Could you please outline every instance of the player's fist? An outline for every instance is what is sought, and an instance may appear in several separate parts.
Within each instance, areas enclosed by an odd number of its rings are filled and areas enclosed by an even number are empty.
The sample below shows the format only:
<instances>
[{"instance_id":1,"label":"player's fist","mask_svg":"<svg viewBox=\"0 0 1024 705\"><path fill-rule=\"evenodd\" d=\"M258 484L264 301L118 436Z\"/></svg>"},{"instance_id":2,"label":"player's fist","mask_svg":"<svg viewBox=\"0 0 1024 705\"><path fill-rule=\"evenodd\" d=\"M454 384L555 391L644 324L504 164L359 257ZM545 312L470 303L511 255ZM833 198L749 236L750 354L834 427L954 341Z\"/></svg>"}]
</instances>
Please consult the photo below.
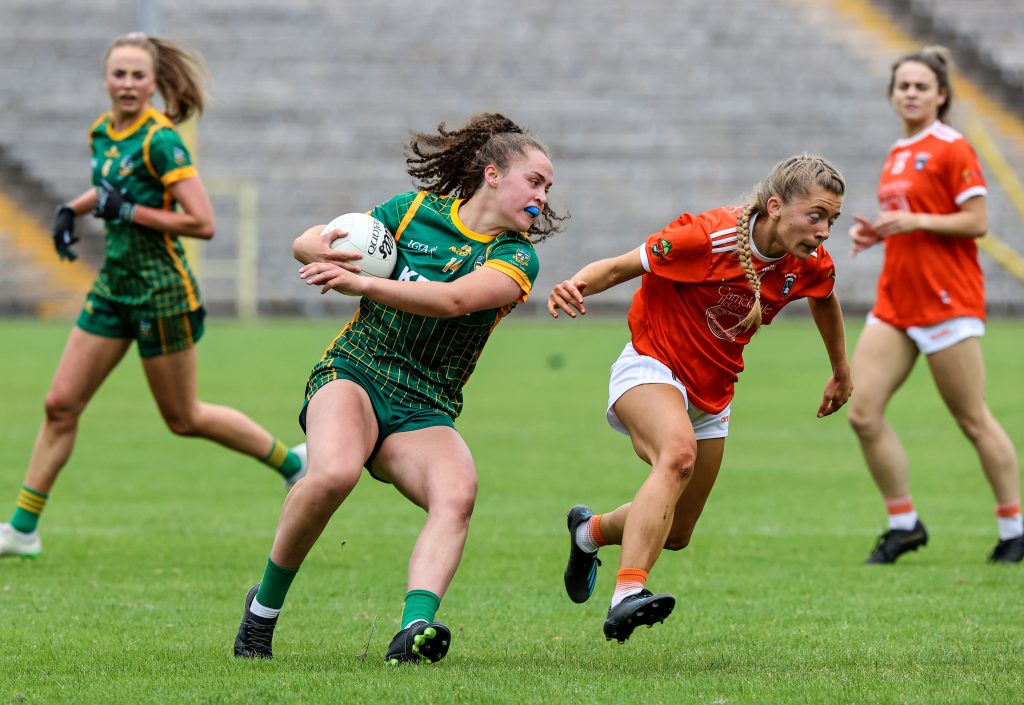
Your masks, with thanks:
<instances>
[{"instance_id":1,"label":"player's fist","mask_svg":"<svg viewBox=\"0 0 1024 705\"><path fill-rule=\"evenodd\" d=\"M117 190L108 182L104 178L97 190L97 204L93 212L95 216L111 222L129 224L133 221L135 205L128 197L125 189Z\"/></svg>"}]
</instances>

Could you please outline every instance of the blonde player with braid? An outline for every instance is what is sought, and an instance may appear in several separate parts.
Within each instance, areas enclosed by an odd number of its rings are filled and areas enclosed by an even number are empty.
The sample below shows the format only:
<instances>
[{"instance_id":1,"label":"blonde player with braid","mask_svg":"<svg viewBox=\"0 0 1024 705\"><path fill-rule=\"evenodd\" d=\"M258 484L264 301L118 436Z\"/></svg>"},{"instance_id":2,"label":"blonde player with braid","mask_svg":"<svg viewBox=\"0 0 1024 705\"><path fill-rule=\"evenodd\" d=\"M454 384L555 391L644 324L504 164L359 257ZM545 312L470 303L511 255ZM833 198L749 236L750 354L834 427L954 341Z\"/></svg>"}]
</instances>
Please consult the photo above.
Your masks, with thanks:
<instances>
[{"instance_id":1,"label":"blonde player with braid","mask_svg":"<svg viewBox=\"0 0 1024 705\"><path fill-rule=\"evenodd\" d=\"M826 384L817 417L829 416L845 404L852 392L841 309L834 291L834 264L822 245L840 212L845 189L843 177L826 159L804 153L781 161L755 189L745 206L717 208L698 215L685 214L624 255L591 263L552 290L547 307L552 316L586 314L583 298L642 275L642 285L634 297L628 318L632 339L612 367L607 418L613 428L630 436L637 454L652 470L631 502L598 516L583 504L569 510L570 554L563 578L571 600L583 603L593 594L600 545L621 544L621 556L614 594L604 627L605 638L625 642L636 627L663 621L675 607L672 594L654 594L645 587L648 575L663 548L678 550L687 546L720 469L728 428L733 387L743 366L742 351L760 325L769 324L785 304L806 297L834 372Z\"/></svg>"}]
</instances>

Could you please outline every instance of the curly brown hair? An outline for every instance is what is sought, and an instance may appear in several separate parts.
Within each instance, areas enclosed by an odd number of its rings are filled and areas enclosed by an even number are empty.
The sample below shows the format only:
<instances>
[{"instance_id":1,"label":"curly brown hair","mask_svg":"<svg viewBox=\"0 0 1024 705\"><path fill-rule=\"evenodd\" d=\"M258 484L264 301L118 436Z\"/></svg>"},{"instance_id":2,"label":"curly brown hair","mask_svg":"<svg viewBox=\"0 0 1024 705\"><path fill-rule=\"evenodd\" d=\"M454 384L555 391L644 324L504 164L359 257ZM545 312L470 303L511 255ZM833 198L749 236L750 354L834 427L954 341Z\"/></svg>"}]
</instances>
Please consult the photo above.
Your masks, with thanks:
<instances>
[{"instance_id":1,"label":"curly brown hair","mask_svg":"<svg viewBox=\"0 0 1024 705\"><path fill-rule=\"evenodd\" d=\"M500 113L479 113L469 118L463 126L449 131L444 122L439 124L435 133L414 132L408 145L407 170L417 187L435 193L455 195L465 199L471 198L483 183L485 166L493 164L501 170L505 170L514 158L525 156L527 148L536 149L550 157L548 148L528 131ZM557 214L545 203L540 215L528 231L533 241L538 242L563 229L562 223L571 216Z\"/></svg>"}]
</instances>

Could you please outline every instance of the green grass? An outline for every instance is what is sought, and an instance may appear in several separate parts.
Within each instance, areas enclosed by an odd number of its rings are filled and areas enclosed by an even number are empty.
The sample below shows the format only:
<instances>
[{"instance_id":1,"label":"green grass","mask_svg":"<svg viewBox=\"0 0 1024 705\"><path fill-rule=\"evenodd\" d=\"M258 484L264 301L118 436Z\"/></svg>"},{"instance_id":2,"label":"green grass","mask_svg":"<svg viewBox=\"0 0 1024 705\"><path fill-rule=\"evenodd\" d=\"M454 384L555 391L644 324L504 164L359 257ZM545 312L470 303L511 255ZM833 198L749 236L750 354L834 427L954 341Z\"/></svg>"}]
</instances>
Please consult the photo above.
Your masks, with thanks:
<instances>
[{"instance_id":1,"label":"green grass","mask_svg":"<svg viewBox=\"0 0 1024 705\"><path fill-rule=\"evenodd\" d=\"M453 649L445 662L425 668L385 668L381 658L400 616L407 557L422 517L391 488L366 477L333 520L297 578L277 632L274 662L237 662L229 654L246 589L261 576L284 493L279 479L260 465L206 442L174 438L162 425L132 351L98 395L82 420L79 442L41 521L46 551L38 561L0 561L0 703L217 702L472 703L828 703L1017 702L1021 685L1021 568L986 565L984 558L995 543L993 501L970 448L941 404L922 364L893 403L891 419L905 439L912 462L915 500L932 533L932 545L891 568L860 566L885 518L843 414L815 419L828 366L811 322L782 320L755 338L739 388L723 471L689 549L664 554L651 576L651 587L677 595L677 612L663 625L639 632L624 646L605 642L600 632L617 562L617 548L606 549L594 600L575 606L562 593L566 509L580 500L605 511L630 498L646 473L625 439L603 423L608 368L626 338L623 321L522 320L501 325L467 390L466 414L458 424L477 460L481 492L462 566L439 615L454 630ZM249 326L214 320L200 349L202 397L241 408L291 443L299 439L296 417L308 368L339 326L331 322L275 322ZM67 325L0 321L4 365L0 400L0 520L9 516L41 416L42 400L67 333ZM1019 449L1022 445L1020 322L994 322L983 342L988 365L990 404Z\"/></svg>"}]
</instances>

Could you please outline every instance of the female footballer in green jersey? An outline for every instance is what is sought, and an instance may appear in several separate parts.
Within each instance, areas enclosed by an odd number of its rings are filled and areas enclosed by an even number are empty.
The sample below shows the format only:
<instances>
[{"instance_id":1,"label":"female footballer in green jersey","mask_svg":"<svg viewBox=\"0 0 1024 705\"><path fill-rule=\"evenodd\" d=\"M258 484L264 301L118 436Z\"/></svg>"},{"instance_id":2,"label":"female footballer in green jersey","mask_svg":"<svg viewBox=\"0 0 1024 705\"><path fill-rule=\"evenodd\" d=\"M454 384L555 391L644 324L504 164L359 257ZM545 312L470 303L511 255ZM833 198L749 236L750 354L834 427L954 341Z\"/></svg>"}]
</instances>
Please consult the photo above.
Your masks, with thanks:
<instances>
[{"instance_id":1,"label":"female footballer in green jersey","mask_svg":"<svg viewBox=\"0 0 1024 705\"><path fill-rule=\"evenodd\" d=\"M114 39L103 58L104 79L112 107L93 124L90 134L94 187L56 210L54 242L60 259L75 259L74 216L91 212L106 221L104 263L67 342L45 401L45 419L36 439L25 480L10 523L0 525L0 556L36 556L42 549L36 525L50 491L72 451L80 417L92 396L136 340L146 378L165 422L174 434L206 438L261 460L282 474L289 488L304 473L304 446L290 450L247 416L234 409L198 400L195 342L202 336L205 311L178 237L212 238L215 230L211 201L173 124L203 110L202 61L197 54L164 39L133 33ZM154 110L150 99L159 91L167 108L166 115Z\"/></svg>"},{"instance_id":2,"label":"female footballer in green jersey","mask_svg":"<svg viewBox=\"0 0 1024 705\"><path fill-rule=\"evenodd\" d=\"M469 449L453 425L462 408L462 391L493 328L515 305L526 300L539 269L533 243L560 229L561 217L553 213L546 202L554 171L545 146L502 115L484 112L473 117L460 129L413 134L407 172L423 184L423 191L400 194L369 212L395 234L399 256L392 279L359 276L358 256L330 249L331 241L346 234L337 231L322 235L323 225L311 227L294 242L294 256L304 264L299 274L309 285L361 296L358 312L312 369L301 419L307 434L310 470L288 495L262 582L250 590L234 646L236 657L271 658L273 631L290 582L327 523L358 482L364 465L376 478L389 482L428 514L409 561L407 591L400 627L385 654L387 663L437 661L448 653L451 631L434 617L460 561L477 492L476 472Z\"/></svg>"}]
</instances>

